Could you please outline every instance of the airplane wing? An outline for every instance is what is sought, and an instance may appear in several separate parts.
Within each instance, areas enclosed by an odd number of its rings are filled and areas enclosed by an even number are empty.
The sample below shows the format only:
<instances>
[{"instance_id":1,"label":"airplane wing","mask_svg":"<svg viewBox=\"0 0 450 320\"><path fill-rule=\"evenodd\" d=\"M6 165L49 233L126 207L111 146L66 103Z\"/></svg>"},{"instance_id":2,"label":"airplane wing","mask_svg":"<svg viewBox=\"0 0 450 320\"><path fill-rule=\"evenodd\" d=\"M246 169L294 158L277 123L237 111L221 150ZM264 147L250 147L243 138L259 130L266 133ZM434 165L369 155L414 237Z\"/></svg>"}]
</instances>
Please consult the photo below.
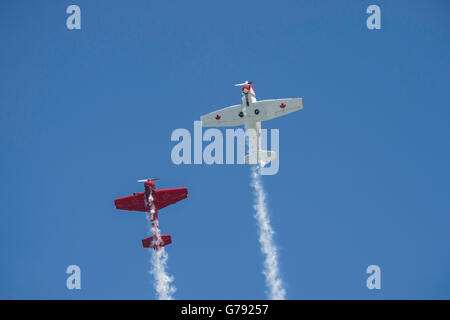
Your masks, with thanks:
<instances>
[{"instance_id":1,"label":"airplane wing","mask_svg":"<svg viewBox=\"0 0 450 320\"><path fill-rule=\"evenodd\" d=\"M221 127L236 126L240 126L244 125L243 118L238 115L242 110L242 105L236 105L225 108L221 109L205 115L201 116L202 127Z\"/></svg>"},{"instance_id":2,"label":"airplane wing","mask_svg":"<svg viewBox=\"0 0 450 320\"><path fill-rule=\"evenodd\" d=\"M188 192L187 188L175 188L171 189L165 189L155 190L153 193L153 197L155 206L157 210L161 209L167 206L175 203L186 198L187 198Z\"/></svg>"},{"instance_id":3,"label":"airplane wing","mask_svg":"<svg viewBox=\"0 0 450 320\"><path fill-rule=\"evenodd\" d=\"M281 99L265 100L257 101L252 103L252 107L254 108L254 119L257 121L265 121L269 120L303 109L303 98L289 98L287 99ZM256 109L260 112L256 115Z\"/></svg>"},{"instance_id":4,"label":"airplane wing","mask_svg":"<svg viewBox=\"0 0 450 320\"><path fill-rule=\"evenodd\" d=\"M120 198L115 200L115 205L117 209L133 211L147 211L145 205L144 194L143 192L141 193L136 193L136 194Z\"/></svg>"}]
</instances>

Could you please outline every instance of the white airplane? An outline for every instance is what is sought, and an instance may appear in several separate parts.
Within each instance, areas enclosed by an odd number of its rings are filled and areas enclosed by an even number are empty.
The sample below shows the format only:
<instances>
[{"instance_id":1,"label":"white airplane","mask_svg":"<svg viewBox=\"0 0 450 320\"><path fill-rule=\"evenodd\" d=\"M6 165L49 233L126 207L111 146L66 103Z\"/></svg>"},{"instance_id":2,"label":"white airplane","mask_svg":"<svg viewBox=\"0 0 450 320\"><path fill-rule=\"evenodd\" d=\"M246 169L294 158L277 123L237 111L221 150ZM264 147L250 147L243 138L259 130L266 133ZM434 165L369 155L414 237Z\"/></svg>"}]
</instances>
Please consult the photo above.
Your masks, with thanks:
<instances>
[{"instance_id":1,"label":"white airplane","mask_svg":"<svg viewBox=\"0 0 450 320\"><path fill-rule=\"evenodd\" d=\"M246 81L243 83L237 84L234 86L242 86L242 104L230 106L205 115L201 116L202 127L223 127L244 126L249 133L249 155L245 155L245 164L259 164L261 168L275 159L276 155L274 151L261 150L261 122L273 119L303 109L303 98L294 98L266 100L257 101L254 89L251 82Z\"/></svg>"}]
</instances>

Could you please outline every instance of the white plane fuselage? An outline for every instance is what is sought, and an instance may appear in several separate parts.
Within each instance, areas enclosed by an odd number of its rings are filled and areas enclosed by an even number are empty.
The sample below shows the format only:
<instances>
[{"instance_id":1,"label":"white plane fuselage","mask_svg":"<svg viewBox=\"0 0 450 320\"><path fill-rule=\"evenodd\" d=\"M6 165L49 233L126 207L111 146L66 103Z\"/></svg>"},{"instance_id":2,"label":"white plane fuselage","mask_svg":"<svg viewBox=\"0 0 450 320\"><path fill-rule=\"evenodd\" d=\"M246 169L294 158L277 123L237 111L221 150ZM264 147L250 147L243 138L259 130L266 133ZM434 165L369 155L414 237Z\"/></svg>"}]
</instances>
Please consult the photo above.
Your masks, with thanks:
<instances>
[{"instance_id":1,"label":"white plane fuselage","mask_svg":"<svg viewBox=\"0 0 450 320\"><path fill-rule=\"evenodd\" d=\"M259 110L253 107L252 104L257 101L253 86L247 85L242 87L242 111L245 119L244 124L246 131L250 133L248 136L248 143L249 151L250 163L257 163L261 166L265 166L261 162L259 155L261 150L261 122L255 120L254 118L255 112L259 112Z\"/></svg>"}]
</instances>

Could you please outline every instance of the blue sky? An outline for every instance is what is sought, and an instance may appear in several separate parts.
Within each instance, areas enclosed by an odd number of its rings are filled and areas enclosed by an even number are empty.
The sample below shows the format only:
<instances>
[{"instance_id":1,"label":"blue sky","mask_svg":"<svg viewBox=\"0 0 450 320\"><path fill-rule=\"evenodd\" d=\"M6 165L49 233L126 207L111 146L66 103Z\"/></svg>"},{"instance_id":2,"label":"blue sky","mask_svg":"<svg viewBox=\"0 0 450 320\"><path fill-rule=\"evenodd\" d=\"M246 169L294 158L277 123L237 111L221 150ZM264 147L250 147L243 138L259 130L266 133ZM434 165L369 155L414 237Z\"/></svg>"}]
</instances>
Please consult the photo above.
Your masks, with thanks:
<instances>
[{"instance_id":1,"label":"blue sky","mask_svg":"<svg viewBox=\"0 0 450 320\"><path fill-rule=\"evenodd\" d=\"M265 286L252 206L249 168L244 166L174 165L171 161L171 132L177 128L193 129L193 121L210 111L240 102L240 92L232 84L253 79L258 100L302 96L306 107L300 112L262 124L264 128L280 128L280 172L275 176L263 176L276 240L280 253L280 268L289 299L450 299L450 214L449 186L450 52L449 3L445 1L158 1L3 1L0 5L0 156L1 250L0 298L65 299L155 299L149 268L150 253L141 247L141 239L147 236L147 221L142 213L118 212L114 207L113 199L143 190L136 180L148 176L161 178L159 188L188 186L189 198L159 212L162 232L172 235L173 243L168 248L170 273L175 277L176 299L265 299ZM65 288L67 266L73 264L81 266L83 289L70 291ZM81 6L82 30L66 30L66 7L72 3ZM366 9L371 3L381 6L382 30L366 29ZM366 289L366 267L372 264L381 266L381 291Z\"/></svg>"}]
</instances>

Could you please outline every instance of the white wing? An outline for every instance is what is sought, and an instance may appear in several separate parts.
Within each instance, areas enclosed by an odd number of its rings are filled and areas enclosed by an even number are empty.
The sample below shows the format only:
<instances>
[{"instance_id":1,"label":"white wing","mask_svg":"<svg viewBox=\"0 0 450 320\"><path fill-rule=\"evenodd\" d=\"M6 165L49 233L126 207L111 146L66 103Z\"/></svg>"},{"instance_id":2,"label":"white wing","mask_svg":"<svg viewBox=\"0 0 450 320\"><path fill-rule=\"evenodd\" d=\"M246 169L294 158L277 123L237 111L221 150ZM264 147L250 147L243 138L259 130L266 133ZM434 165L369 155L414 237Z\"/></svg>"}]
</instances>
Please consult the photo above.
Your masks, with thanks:
<instances>
[{"instance_id":1,"label":"white wing","mask_svg":"<svg viewBox=\"0 0 450 320\"><path fill-rule=\"evenodd\" d=\"M219 127L236 126L240 126L244 125L243 117L238 116L242 110L242 105L235 105L225 108L221 109L205 115L201 116L202 126L205 127Z\"/></svg>"},{"instance_id":2,"label":"white wing","mask_svg":"<svg viewBox=\"0 0 450 320\"><path fill-rule=\"evenodd\" d=\"M303 109L303 98L290 98L288 99L282 99L264 100L253 102L251 105L251 114L254 120L259 121L265 121L289 114L296 111Z\"/></svg>"}]
</instances>

